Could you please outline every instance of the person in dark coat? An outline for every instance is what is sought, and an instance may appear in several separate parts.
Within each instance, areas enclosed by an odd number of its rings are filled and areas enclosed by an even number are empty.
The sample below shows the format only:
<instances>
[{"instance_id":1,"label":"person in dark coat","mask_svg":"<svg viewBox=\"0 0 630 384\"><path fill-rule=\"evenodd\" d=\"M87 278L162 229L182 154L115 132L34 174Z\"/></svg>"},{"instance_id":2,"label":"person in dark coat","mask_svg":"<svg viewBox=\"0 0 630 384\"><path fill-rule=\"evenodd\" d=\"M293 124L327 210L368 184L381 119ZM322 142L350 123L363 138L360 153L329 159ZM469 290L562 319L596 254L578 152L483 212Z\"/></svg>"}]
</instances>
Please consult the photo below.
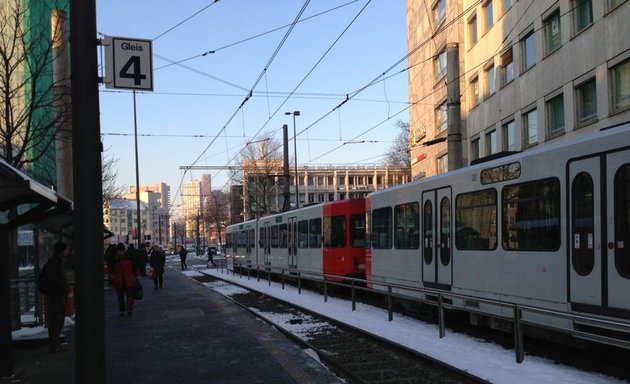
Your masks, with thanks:
<instances>
[{"instance_id":1,"label":"person in dark coat","mask_svg":"<svg viewBox=\"0 0 630 384\"><path fill-rule=\"evenodd\" d=\"M67 277L63 266L64 262L64 258L68 256L70 250L64 242L59 242L53 245L53 256L47 263L45 267L46 278L46 282L48 289L47 297L48 309L48 323L49 347L51 352L56 352L60 350L61 341L60 336L65 320L65 316L66 302L69 291L69 286Z\"/></svg>"},{"instance_id":2,"label":"person in dark coat","mask_svg":"<svg viewBox=\"0 0 630 384\"><path fill-rule=\"evenodd\" d=\"M149 258L149 262L152 269L153 267L155 271L154 284L154 288L156 289L159 287L161 289L163 285L163 277L165 262L165 254L159 249L157 245L154 245Z\"/></svg>"},{"instance_id":3,"label":"person in dark coat","mask_svg":"<svg viewBox=\"0 0 630 384\"><path fill-rule=\"evenodd\" d=\"M213 262L213 258L216 248L210 247L207 248L208 258L208 268L210 263L216 268L216 265L214 261Z\"/></svg>"},{"instance_id":4,"label":"person in dark coat","mask_svg":"<svg viewBox=\"0 0 630 384\"><path fill-rule=\"evenodd\" d=\"M181 269L183 270L187 269L186 259L187 257L187 251L185 247L181 247L179 254L180 258L181 265Z\"/></svg>"},{"instance_id":5,"label":"person in dark coat","mask_svg":"<svg viewBox=\"0 0 630 384\"><path fill-rule=\"evenodd\" d=\"M105 255L105 262L107 266L108 270L108 274L107 276L108 280L108 284L112 285L113 283L113 276L116 260L116 245L114 244L110 244L106 250Z\"/></svg>"},{"instance_id":6,"label":"person in dark coat","mask_svg":"<svg viewBox=\"0 0 630 384\"><path fill-rule=\"evenodd\" d=\"M117 255L114 273L114 283L118 300L120 316L124 316L126 311L128 317L131 317L133 313L134 300L133 289L139 274L138 270L135 268L130 254L126 252L124 243L119 243L116 248L117 250Z\"/></svg>"},{"instance_id":7,"label":"person in dark coat","mask_svg":"<svg viewBox=\"0 0 630 384\"><path fill-rule=\"evenodd\" d=\"M141 276L145 277L147 276L146 272L146 268L149 261L148 253L147 248L149 246L148 243L143 243L139 251L140 259L140 263L139 267Z\"/></svg>"}]
</instances>

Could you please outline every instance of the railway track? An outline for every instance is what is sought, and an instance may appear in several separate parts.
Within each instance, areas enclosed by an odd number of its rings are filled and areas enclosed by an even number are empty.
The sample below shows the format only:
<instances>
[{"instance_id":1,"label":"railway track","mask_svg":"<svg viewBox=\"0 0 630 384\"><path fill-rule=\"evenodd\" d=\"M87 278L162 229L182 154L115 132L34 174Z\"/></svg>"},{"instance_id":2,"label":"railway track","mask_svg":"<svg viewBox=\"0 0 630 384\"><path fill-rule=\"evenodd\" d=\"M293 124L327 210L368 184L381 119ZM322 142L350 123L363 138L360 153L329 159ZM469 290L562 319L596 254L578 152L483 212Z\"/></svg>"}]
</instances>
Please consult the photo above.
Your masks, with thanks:
<instances>
[{"instance_id":1,"label":"railway track","mask_svg":"<svg viewBox=\"0 0 630 384\"><path fill-rule=\"evenodd\" d=\"M444 365L440 362L354 328L349 327L336 321L294 306L248 289L232 295L231 300L274 325L293 340L315 351L321 360L340 376L352 383L389 384L398 383L412 383L416 384L433 383L483 383L486 382L469 374ZM198 281L212 285L234 284L223 281L211 276L204 275L193 277Z\"/></svg>"}]
</instances>

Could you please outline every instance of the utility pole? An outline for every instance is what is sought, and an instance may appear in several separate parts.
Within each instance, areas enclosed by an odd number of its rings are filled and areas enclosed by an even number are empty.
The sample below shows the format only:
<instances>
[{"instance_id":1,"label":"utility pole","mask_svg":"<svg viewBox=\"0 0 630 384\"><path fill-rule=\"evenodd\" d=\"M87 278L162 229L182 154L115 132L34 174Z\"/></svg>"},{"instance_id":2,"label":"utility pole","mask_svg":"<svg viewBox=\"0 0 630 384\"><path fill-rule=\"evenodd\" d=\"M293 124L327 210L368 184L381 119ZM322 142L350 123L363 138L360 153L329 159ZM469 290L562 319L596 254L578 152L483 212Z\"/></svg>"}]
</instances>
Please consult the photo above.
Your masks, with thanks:
<instances>
[{"instance_id":1,"label":"utility pole","mask_svg":"<svg viewBox=\"0 0 630 384\"><path fill-rule=\"evenodd\" d=\"M71 43L72 105L81 107L72 109L74 213L75 241L73 246L80 257L76 257L76 323L75 328L76 344L75 383L84 383L105 384L107 380L105 348L105 313L103 272L104 271L103 259L95 256L102 254L103 234L102 208L101 151L99 111L98 76L96 13L96 0L70 0L70 35Z\"/></svg>"},{"instance_id":2,"label":"utility pole","mask_svg":"<svg viewBox=\"0 0 630 384\"><path fill-rule=\"evenodd\" d=\"M459 76L459 45L456 43L447 43L447 133L448 140L448 170L451 171L463 167L462 144L461 121L461 114Z\"/></svg>"},{"instance_id":3,"label":"utility pole","mask_svg":"<svg viewBox=\"0 0 630 384\"><path fill-rule=\"evenodd\" d=\"M288 126L289 125L285 124L282 126L283 130L283 156L284 190L283 194L284 198L283 207L282 211L288 211L290 208L290 185L289 162L288 135Z\"/></svg>"}]
</instances>

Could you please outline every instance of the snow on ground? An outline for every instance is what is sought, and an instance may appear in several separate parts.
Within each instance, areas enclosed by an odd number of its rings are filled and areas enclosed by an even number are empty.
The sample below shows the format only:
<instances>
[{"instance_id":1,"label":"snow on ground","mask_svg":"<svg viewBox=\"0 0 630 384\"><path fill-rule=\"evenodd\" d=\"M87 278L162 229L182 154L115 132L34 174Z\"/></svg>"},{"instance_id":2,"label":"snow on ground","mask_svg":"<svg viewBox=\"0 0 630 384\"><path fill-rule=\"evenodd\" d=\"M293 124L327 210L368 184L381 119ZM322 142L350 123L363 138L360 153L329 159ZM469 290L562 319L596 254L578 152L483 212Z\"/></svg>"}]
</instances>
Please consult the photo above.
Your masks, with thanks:
<instances>
[{"instance_id":1,"label":"snow on ground","mask_svg":"<svg viewBox=\"0 0 630 384\"><path fill-rule=\"evenodd\" d=\"M325 303L322 295L303 290L301 296L296 288L288 285L282 291L281 284L272 282L270 287L267 280L243 277L215 269L203 269L201 273L231 281L273 297L279 298L379 336L388 339L465 371L493 383L526 384L534 383L541 384L547 383L554 384L562 383L585 384L621 383L625 381L596 373L581 371L575 368L561 365L540 357L526 355L524 362L520 364L515 363L515 350L506 349L499 345L447 330L446 338L440 339L438 325L425 323L396 313L392 322L388 322L388 314L386 310L358 303L354 312L350 301L330 298ZM304 321L300 324L290 324L289 320L291 316L265 313L265 317L278 325L304 336L322 325L315 322ZM206 283L208 287L228 296L243 292L242 288L235 289L226 287L225 283ZM196 271L185 271L185 275L192 276L200 273Z\"/></svg>"}]
</instances>

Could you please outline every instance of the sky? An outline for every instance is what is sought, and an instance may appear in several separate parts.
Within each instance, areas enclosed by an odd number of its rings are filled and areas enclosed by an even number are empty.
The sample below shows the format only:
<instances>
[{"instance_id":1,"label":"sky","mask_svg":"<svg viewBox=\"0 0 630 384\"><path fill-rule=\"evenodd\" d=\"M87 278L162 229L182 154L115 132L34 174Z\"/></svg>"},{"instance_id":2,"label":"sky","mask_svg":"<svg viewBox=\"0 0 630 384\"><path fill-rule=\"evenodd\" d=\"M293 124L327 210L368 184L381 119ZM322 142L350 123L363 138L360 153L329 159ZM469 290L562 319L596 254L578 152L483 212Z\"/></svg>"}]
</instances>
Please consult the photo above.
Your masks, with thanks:
<instances>
[{"instance_id":1,"label":"sky","mask_svg":"<svg viewBox=\"0 0 630 384\"><path fill-rule=\"evenodd\" d=\"M154 91L136 93L136 112L140 184L148 185L163 181L171 186L172 203L178 205L177 195L181 181L200 180L202 172L212 174L212 189L224 189L230 185L229 172L220 169L181 171L180 166L222 167L237 164L239 153L247 143L271 135L278 144L282 144L282 124L288 124L290 156L293 160L293 116L284 112L301 111L295 119L298 166L309 166L380 164L398 132L396 121L409 122L405 0L242 0L236 1L98 0L97 5L97 29L100 37L113 36L152 40ZM132 91L107 89L100 86L100 125L105 156L117 159L117 184L126 186L135 185L134 114Z\"/></svg>"},{"instance_id":2,"label":"sky","mask_svg":"<svg viewBox=\"0 0 630 384\"><path fill-rule=\"evenodd\" d=\"M286 285L284 290L279 282L268 283L266 279L247 279L220 269L205 269L180 271L176 266L174 270L191 278L205 274L224 280L204 284L208 289L212 289L228 297L251 289L305 308L392 341L451 365L493 383L502 384L556 384L560 383L583 384L602 384L625 383L624 381L598 373L584 371L554 362L547 359L526 354L522 364L516 364L514 350L505 348L497 344L454 332L447 328L445 337L440 340L438 325L430 324L395 313L392 321L388 322L388 314L386 310L358 302L354 312L350 301L331 297L325 303L321 294L306 290L299 294L296 287ZM264 312L260 314L275 325L308 340L308 335L324 325L306 314L301 323L289 322L297 316ZM47 338L46 328L40 327L25 327L12 333L12 339L38 339ZM168 256L167 260L170 264L179 266L179 256ZM191 264L194 259L206 261L205 255L191 255ZM66 317L66 327L74 327L74 321ZM228 283L235 282L245 289Z\"/></svg>"}]
</instances>

